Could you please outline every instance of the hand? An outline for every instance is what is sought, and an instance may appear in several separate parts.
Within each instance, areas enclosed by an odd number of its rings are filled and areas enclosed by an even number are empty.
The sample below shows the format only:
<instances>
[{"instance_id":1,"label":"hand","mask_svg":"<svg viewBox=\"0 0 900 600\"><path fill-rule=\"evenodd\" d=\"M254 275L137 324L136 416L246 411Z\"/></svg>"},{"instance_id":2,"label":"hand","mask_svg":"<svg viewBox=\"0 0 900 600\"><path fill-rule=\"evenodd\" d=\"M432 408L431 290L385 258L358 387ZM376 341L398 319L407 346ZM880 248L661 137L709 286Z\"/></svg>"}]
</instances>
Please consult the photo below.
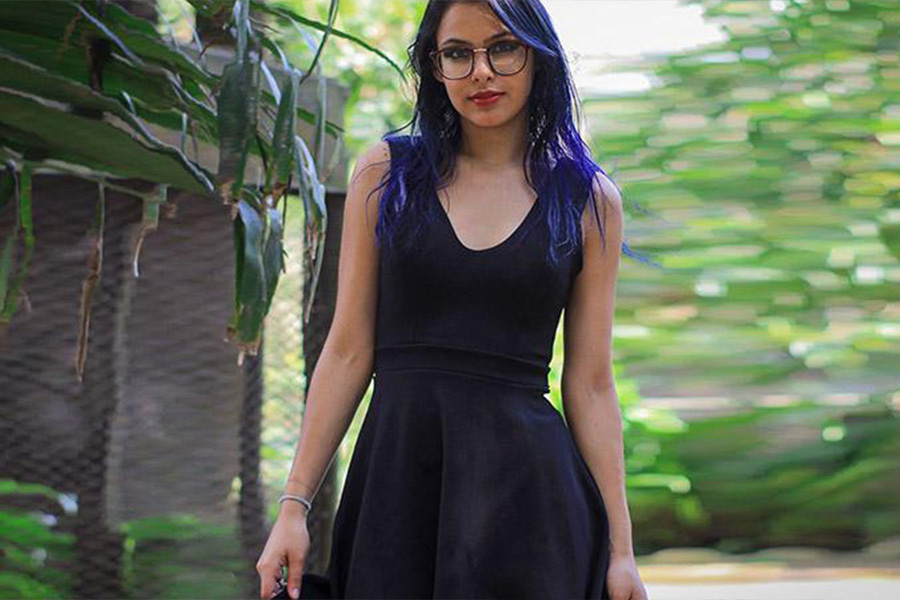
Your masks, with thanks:
<instances>
[{"instance_id":1,"label":"hand","mask_svg":"<svg viewBox=\"0 0 900 600\"><path fill-rule=\"evenodd\" d=\"M278 517L256 566L260 579L260 599L269 600L275 591L278 580L282 577L282 570L286 565L288 569L287 588L290 597L295 599L299 597L304 566L310 543L304 507L290 503L283 503L280 509Z\"/></svg>"},{"instance_id":2,"label":"hand","mask_svg":"<svg viewBox=\"0 0 900 600\"><path fill-rule=\"evenodd\" d=\"M610 596L610 600L648 600L647 592L640 578L635 560L632 556L625 556L619 557L613 556L608 569L606 585Z\"/></svg>"}]
</instances>

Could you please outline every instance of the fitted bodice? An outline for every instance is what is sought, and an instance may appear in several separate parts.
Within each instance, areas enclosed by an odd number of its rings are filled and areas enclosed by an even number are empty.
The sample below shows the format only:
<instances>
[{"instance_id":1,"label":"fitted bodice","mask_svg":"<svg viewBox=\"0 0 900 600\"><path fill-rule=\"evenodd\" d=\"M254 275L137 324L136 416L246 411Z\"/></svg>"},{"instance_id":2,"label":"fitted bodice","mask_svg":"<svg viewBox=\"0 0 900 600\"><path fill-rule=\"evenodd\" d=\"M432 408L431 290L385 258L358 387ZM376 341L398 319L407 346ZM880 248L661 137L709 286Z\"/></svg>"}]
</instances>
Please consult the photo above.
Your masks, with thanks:
<instances>
[{"instance_id":1,"label":"fitted bodice","mask_svg":"<svg viewBox=\"0 0 900 600\"><path fill-rule=\"evenodd\" d=\"M553 266L546 254L550 237L543 219L544 209L539 198L516 229L503 241L489 248L474 250L462 245L435 193L430 198L436 217L426 224L415 251L403 252L382 243L380 247L375 353L377 374L379 368L429 368L456 369L548 391L546 383L557 328L573 282L582 264L581 246Z\"/></svg>"}]
</instances>

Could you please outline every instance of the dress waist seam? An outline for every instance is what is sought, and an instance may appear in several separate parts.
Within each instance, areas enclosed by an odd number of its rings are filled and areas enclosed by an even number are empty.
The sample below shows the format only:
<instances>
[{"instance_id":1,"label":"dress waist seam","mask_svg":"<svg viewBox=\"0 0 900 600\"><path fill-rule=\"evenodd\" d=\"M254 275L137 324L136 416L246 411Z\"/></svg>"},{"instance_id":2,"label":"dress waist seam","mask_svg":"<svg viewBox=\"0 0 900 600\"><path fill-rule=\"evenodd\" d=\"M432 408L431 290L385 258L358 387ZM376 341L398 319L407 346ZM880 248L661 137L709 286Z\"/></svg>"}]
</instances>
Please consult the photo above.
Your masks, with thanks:
<instances>
[{"instance_id":1,"label":"dress waist seam","mask_svg":"<svg viewBox=\"0 0 900 600\"><path fill-rule=\"evenodd\" d=\"M375 373L391 371L430 369L429 370L470 374L498 381L540 390L544 393L550 392L547 378L550 366L542 362L476 348L454 346L428 342L386 345L375 347Z\"/></svg>"},{"instance_id":2,"label":"dress waist seam","mask_svg":"<svg viewBox=\"0 0 900 600\"><path fill-rule=\"evenodd\" d=\"M375 352L384 351L391 351L397 349L403 349L434 348L473 353L481 355L482 354L523 363L539 368L546 368L545 362L538 360L532 360L527 358L475 347L458 346L439 342L414 342L399 344L394 344L380 345L375 347Z\"/></svg>"}]
</instances>

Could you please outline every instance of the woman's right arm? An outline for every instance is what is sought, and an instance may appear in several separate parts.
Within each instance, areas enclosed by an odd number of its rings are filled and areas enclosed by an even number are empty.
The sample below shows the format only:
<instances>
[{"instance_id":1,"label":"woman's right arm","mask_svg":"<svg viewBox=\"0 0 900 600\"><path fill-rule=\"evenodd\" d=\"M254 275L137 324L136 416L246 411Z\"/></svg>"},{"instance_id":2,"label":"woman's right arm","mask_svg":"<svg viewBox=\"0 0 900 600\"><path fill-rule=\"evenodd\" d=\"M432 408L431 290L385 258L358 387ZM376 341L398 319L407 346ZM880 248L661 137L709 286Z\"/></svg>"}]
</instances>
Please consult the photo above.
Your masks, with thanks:
<instances>
[{"instance_id":1,"label":"woman's right arm","mask_svg":"<svg viewBox=\"0 0 900 600\"><path fill-rule=\"evenodd\" d=\"M345 203L338 271L337 297L334 317L319 359L313 370L297 445L285 492L312 499L317 492L343 438L370 383L374 367L375 319L377 300L378 251L375 242L375 233L381 190L368 196L379 183L390 162L388 142L380 141L360 156L351 178ZM288 566L288 589L291 596L299 590L309 541L305 520L305 508L300 503L289 501L280 505L278 517L256 567L261 579L261 599L271 598L283 566Z\"/></svg>"}]
</instances>

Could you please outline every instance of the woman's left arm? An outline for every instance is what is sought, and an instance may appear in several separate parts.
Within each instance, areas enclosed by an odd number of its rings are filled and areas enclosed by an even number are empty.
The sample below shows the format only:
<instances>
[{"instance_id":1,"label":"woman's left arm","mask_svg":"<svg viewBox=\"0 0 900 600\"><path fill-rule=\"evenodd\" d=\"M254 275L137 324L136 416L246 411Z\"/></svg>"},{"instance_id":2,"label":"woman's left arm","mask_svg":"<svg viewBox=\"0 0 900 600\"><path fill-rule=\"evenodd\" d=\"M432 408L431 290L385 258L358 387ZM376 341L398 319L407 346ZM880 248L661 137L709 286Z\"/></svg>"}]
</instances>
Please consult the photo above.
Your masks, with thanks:
<instances>
[{"instance_id":1,"label":"woman's left arm","mask_svg":"<svg viewBox=\"0 0 900 600\"><path fill-rule=\"evenodd\" d=\"M614 184L599 173L594 183L594 200L604 227L605 244L590 207L587 203L582 217L583 245L583 266L574 283L564 317L564 362L561 386L564 414L575 442L600 489L610 526L611 564L607 582L612 599L644 600L647 596L637 572L632 542L632 529L626 495L622 427L623 423L614 380L612 354L612 335L617 277L624 223L621 197Z\"/></svg>"}]
</instances>

